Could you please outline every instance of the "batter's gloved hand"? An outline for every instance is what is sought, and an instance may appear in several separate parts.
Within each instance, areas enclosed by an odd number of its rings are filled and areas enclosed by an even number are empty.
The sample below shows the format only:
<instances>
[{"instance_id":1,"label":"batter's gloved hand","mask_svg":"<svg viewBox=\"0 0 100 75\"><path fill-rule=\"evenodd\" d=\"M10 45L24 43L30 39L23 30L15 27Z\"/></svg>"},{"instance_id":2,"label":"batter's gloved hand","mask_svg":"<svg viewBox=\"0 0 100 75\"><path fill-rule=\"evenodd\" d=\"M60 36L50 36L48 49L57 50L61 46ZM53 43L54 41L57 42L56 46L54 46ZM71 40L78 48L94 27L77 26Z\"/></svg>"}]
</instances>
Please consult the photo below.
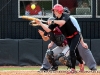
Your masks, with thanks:
<instances>
[{"instance_id":1,"label":"batter's gloved hand","mask_svg":"<svg viewBox=\"0 0 100 75\"><path fill-rule=\"evenodd\" d=\"M71 68L71 61L69 55L68 57L64 56L63 56L59 58L59 62L63 64L64 65L65 65L69 68Z\"/></svg>"}]
</instances>

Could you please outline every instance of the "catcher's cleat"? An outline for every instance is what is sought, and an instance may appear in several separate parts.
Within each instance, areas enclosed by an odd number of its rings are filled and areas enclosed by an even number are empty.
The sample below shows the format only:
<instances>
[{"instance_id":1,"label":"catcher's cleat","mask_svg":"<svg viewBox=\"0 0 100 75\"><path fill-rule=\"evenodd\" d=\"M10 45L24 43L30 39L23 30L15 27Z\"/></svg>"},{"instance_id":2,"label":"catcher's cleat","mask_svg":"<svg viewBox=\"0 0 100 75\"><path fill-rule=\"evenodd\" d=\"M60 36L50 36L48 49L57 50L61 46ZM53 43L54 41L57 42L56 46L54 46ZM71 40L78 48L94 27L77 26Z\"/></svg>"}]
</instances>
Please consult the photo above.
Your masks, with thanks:
<instances>
[{"instance_id":1,"label":"catcher's cleat","mask_svg":"<svg viewBox=\"0 0 100 75\"><path fill-rule=\"evenodd\" d=\"M79 64L80 70L80 72L84 72L84 64Z\"/></svg>"},{"instance_id":2,"label":"catcher's cleat","mask_svg":"<svg viewBox=\"0 0 100 75\"><path fill-rule=\"evenodd\" d=\"M43 67L44 68L40 68L40 71L48 71L48 69L47 69Z\"/></svg>"},{"instance_id":3,"label":"catcher's cleat","mask_svg":"<svg viewBox=\"0 0 100 75\"><path fill-rule=\"evenodd\" d=\"M52 66L49 71L54 71L58 70L58 66Z\"/></svg>"}]
</instances>

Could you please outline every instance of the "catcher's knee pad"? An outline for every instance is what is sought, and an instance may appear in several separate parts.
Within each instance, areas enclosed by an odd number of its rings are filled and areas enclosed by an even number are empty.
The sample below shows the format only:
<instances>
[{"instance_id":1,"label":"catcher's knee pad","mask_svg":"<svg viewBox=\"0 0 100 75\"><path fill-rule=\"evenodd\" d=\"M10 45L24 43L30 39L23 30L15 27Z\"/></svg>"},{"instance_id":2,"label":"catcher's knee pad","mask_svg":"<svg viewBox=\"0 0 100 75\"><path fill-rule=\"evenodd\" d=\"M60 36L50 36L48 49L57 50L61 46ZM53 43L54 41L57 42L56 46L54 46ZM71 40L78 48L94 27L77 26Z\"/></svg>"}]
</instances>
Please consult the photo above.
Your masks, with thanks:
<instances>
[{"instance_id":1,"label":"catcher's knee pad","mask_svg":"<svg viewBox=\"0 0 100 75\"><path fill-rule=\"evenodd\" d=\"M49 50L45 53L47 53L47 57L54 58L54 54L53 51Z\"/></svg>"},{"instance_id":2,"label":"catcher's knee pad","mask_svg":"<svg viewBox=\"0 0 100 75\"><path fill-rule=\"evenodd\" d=\"M60 57L64 56L64 53L60 53L56 56L56 60L59 60Z\"/></svg>"},{"instance_id":3,"label":"catcher's knee pad","mask_svg":"<svg viewBox=\"0 0 100 75\"><path fill-rule=\"evenodd\" d=\"M68 66L68 68L71 68L71 61L69 55L68 57L64 56L62 56L59 58L59 62L60 62L64 65Z\"/></svg>"}]
</instances>

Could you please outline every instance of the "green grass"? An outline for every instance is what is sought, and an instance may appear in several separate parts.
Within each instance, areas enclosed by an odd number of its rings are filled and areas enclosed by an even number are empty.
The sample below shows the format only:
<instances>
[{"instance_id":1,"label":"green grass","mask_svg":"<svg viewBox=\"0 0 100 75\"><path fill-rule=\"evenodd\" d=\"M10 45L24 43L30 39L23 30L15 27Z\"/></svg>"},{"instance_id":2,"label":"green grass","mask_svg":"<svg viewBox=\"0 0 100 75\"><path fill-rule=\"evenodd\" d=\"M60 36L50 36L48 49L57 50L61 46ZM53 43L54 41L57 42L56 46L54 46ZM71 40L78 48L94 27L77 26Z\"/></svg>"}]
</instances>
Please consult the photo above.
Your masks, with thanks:
<instances>
[{"instance_id":1,"label":"green grass","mask_svg":"<svg viewBox=\"0 0 100 75\"><path fill-rule=\"evenodd\" d=\"M1 65L0 70L38 70L39 68L40 67L32 66L26 66L22 67L16 66L2 66Z\"/></svg>"},{"instance_id":2,"label":"green grass","mask_svg":"<svg viewBox=\"0 0 100 75\"><path fill-rule=\"evenodd\" d=\"M24 67L16 66L0 66L0 71L5 70L39 70L41 66L22 66ZM59 66L59 70L67 70L67 67L65 66ZM89 70L88 67L85 66L85 70ZM98 66L97 69L100 70L100 66ZM77 67L76 65L76 69L79 69L78 65Z\"/></svg>"}]
</instances>

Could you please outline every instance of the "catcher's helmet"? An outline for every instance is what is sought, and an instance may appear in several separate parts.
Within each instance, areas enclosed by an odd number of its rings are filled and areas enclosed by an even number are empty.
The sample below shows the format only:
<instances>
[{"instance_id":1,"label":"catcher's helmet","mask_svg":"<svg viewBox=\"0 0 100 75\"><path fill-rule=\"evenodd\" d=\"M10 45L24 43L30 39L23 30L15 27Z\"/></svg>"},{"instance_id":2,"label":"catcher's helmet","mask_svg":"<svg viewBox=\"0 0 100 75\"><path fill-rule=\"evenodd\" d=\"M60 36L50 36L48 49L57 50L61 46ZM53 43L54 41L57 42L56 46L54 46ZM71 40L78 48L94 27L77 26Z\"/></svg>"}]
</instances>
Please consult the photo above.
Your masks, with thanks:
<instances>
[{"instance_id":1,"label":"catcher's helmet","mask_svg":"<svg viewBox=\"0 0 100 75\"><path fill-rule=\"evenodd\" d=\"M57 10L61 15L63 13L64 9L62 5L58 4L54 5L54 6L52 10Z\"/></svg>"}]
</instances>

